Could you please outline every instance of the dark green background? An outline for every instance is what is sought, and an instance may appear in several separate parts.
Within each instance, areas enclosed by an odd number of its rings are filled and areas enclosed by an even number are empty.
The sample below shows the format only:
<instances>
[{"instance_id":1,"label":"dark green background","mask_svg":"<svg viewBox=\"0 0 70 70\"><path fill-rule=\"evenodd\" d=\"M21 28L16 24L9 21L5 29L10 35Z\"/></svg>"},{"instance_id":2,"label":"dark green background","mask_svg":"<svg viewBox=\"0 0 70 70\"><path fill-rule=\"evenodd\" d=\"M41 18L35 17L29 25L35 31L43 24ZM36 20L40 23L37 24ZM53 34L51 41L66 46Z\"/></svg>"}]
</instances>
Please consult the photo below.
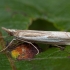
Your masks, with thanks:
<instances>
[{"instance_id":1,"label":"dark green background","mask_svg":"<svg viewBox=\"0 0 70 70\"><path fill-rule=\"evenodd\" d=\"M70 0L0 0L0 28L1 32L2 30L3 36L7 36L6 32L4 32L1 28L2 27L10 28L15 29L27 29L38 30L55 31L70 31ZM15 61L15 67L17 67L17 70L70 70L70 58L66 56L70 56L67 52L63 51L58 51L61 49L59 49L55 47L54 47L47 49L48 45L46 45L40 44L40 46L43 50L46 49L46 50L41 53L34 58L47 58L45 59L41 59L29 61L24 61L26 60L20 61ZM12 69L8 60L6 56L2 53L0 53L0 70L12 70ZM69 52L70 52L70 46L67 46L65 50ZM60 58L52 59L54 58L49 59L48 57L62 57ZM10 37L4 39L7 41L8 41L9 38L10 40ZM63 58L66 57L68 58Z\"/></svg>"}]
</instances>

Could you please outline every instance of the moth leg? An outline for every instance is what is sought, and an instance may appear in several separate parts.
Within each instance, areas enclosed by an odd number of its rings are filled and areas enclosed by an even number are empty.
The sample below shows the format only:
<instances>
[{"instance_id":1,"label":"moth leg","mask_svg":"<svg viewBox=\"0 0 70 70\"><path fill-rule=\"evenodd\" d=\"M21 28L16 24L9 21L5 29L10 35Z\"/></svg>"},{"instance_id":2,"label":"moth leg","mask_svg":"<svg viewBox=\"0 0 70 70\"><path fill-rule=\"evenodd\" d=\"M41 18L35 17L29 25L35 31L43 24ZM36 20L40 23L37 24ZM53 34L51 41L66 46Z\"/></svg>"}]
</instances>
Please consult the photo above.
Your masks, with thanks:
<instances>
[{"instance_id":1,"label":"moth leg","mask_svg":"<svg viewBox=\"0 0 70 70\"><path fill-rule=\"evenodd\" d=\"M32 42L26 41L21 39L21 40L17 38L17 40L18 40L31 44L37 51L36 55L39 54L39 51L37 47L31 43Z\"/></svg>"},{"instance_id":2,"label":"moth leg","mask_svg":"<svg viewBox=\"0 0 70 70\"><path fill-rule=\"evenodd\" d=\"M65 49L65 45L64 47L59 45L53 45L56 46L59 48L61 49L59 50L64 50Z\"/></svg>"},{"instance_id":3,"label":"moth leg","mask_svg":"<svg viewBox=\"0 0 70 70\"><path fill-rule=\"evenodd\" d=\"M5 51L16 39L12 39L11 41L5 48L0 51L1 52Z\"/></svg>"},{"instance_id":4,"label":"moth leg","mask_svg":"<svg viewBox=\"0 0 70 70\"><path fill-rule=\"evenodd\" d=\"M66 48L58 45L54 45L56 46L67 53L70 54L70 52L69 52L65 50L64 49Z\"/></svg>"}]
</instances>

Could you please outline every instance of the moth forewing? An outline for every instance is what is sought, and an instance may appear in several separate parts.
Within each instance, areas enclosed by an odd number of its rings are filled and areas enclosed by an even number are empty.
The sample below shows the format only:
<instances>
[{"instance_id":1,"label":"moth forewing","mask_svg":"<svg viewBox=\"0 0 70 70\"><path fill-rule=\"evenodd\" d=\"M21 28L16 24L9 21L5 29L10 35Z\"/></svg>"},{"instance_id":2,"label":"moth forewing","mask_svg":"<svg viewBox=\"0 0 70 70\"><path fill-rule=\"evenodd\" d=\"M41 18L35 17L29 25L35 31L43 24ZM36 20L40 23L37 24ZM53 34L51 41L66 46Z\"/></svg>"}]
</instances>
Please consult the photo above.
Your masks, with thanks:
<instances>
[{"instance_id":1,"label":"moth forewing","mask_svg":"<svg viewBox=\"0 0 70 70\"><path fill-rule=\"evenodd\" d=\"M18 60L25 59L29 60L29 57L31 59L32 58L36 55L39 54L40 51L38 47L31 42L40 42L50 44L52 44L56 46L59 45L58 47L59 48L64 50L64 46L63 49L60 45L70 45L70 32L66 32L56 31L43 31L29 30L21 30L9 29L2 27L2 29L6 31L9 35L16 37L13 39L12 40L7 46L7 47L2 50L1 51L1 52L7 49L7 48L12 48L10 46L11 46L15 43L17 45L19 43L16 43L13 41L17 41L21 43L22 44L18 45L17 47L16 45L16 48L12 50L14 51L11 51L11 53L13 56L14 57L20 59ZM33 48L32 50L30 46L32 46L36 52L34 54ZM23 52L24 53L26 53L24 58ZM22 51L17 51L18 49ZM21 54L19 56L18 52L19 53ZM15 47L14 45L14 47L12 47L13 49ZM70 54L70 53L66 51L66 52ZM25 49L26 52L24 52ZM16 55L13 54L16 53ZM20 42L22 42L24 43L22 43ZM52 55L51 53L50 55ZM21 52L23 53L20 53ZM18 58L17 56L18 55ZM26 56L27 55L29 56Z\"/></svg>"},{"instance_id":2,"label":"moth forewing","mask_svg":"<svg viewBox=\"0 0 70 70\"><path fill-rule=\"evenodd\" d=\"M40 42L50 44L64 45L70 45L70 32L66 32L56 31L43 31L29 30L19 30L11 29L7 29L3 27L2 29L3 29L11 35L17 38L18 39L22 39L26 41L36 42Z\"/></svg>"}]
</instances>

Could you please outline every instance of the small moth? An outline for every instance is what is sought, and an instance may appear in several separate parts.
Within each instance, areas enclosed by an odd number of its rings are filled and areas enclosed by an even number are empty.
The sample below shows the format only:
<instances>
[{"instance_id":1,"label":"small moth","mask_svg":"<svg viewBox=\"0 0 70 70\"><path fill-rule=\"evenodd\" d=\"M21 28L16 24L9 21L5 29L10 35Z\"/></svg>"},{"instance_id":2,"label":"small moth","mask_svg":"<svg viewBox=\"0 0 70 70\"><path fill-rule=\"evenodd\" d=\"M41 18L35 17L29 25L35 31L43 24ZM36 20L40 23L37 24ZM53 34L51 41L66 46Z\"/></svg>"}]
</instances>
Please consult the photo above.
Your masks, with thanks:
<instances>
[{"instance_id":1,"label":"small moth","mask_svg":"<svg viewBox=\"0 0 70 70\"><path fill-rule=\"evenodd\" d=\"M44 31L30 30L21 30L13 29L9 29L2 27L2 29L6 31L9 35L14 36L14 38L5 49L1 50L3 51L9 47L14 41L15 40L17 40L25 42L31 45L36 49L34 50L37 50L36 56L39 52L39 49L31 42L39 42L48 44L59 45L70 45L70 32L54 31Z\"/></svg>"},{"instance_id":2,"label":"small moth","mask_svg":"<svg viewBox=\"0 0 70 70\"><path fill-rule=\"evenodd\" d=\"M15 40L16 39L32 42L40 42L48 44L62 45L70 45L70 32L66 32L56 31L43 31L29 30L21 30L11 29L7 29L3 27L1 28L6 31L9 35L14 36Z\"/></svg>"}]
</instances>

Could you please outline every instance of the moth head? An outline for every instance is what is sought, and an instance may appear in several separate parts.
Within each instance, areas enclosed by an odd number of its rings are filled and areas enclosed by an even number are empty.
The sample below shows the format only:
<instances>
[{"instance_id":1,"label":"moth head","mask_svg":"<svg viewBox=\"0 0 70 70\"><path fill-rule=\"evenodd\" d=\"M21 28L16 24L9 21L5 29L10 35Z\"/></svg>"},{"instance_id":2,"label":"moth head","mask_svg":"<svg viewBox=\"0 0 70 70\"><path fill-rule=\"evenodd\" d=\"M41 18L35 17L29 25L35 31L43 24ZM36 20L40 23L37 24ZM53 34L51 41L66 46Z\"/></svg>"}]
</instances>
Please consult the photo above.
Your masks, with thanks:
<instances>
[{"instance_id":1,"label":"moth head","mask_svg":"<svg viewBox=\"0 0 70 70\"><path fill-rule=\"evenodd\" d=\"M12 36L16 31L15 29L8 29L4 27L1 28L6 31L8 34Z\"/></svg>"}]
</instances>

